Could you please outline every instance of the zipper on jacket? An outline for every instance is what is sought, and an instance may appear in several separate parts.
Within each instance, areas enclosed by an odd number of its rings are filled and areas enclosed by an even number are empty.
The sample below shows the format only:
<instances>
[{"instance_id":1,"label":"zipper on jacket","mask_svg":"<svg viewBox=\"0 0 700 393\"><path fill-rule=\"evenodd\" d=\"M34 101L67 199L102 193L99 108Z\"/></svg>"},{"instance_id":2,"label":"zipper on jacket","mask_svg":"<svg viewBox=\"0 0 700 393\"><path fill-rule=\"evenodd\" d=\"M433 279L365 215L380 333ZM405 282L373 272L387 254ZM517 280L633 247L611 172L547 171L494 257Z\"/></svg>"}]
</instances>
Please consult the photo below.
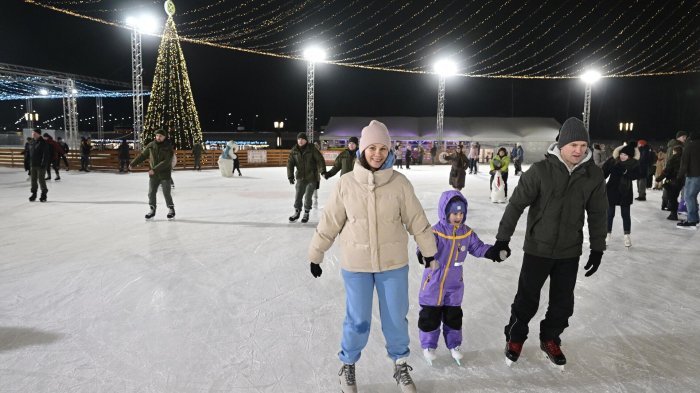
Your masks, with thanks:
<instances>
[{"instance_id":1,"label":"zipper on jacket","mask_svg":"<svg viewBox=\"0 0 700 393\"><path fill-rule=\"evenodd\" d=\"M442 297L444 285L446 278L448 274L450 265L452 262L455 247L456 243L456 236L457 226L453 226L452 238L452 245L448 260L445 269L439 288L439 292L437 302L437 306L440 306L442 302Z\"/></svg>"},{"instance_id":2,"label":"zipper on jacket","mask_svg":"<svg viewBox=\"0 0 700 393\"><path fill-rule=\"evenodd\" d=\"M429 274L425 281L423 285L422 290L426 290L425 289L427 285L431 279L432 273L429 273Z\"/></svg>"}]
</instances>

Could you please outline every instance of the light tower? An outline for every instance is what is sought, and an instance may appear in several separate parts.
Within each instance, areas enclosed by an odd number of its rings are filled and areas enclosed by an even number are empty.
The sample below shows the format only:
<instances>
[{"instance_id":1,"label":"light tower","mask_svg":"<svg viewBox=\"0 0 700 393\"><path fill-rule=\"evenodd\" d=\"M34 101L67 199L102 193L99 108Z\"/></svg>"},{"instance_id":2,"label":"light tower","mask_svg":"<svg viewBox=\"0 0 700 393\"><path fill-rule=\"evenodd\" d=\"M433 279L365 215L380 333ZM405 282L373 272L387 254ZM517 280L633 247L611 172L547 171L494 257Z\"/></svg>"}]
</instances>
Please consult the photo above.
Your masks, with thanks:
<instances>
[{"instance_id":1,"label":"light tower","mask_svg":"<svg viewBox=\"0 0 700 393\"><path fill-rule=\"evenodd\" d=\"M454 62L447 60L441 60L435 63L434 68L439 77L438 94L437 122L436 129L436 133L438 145L442 145L443 149L445 149L443 132L445 99L445 81L447 76L454 75L457 70L456 64Z\"/></svg>"},{"instance_id":2,"label":"light tower","mask_svg":"<svg viewBox=\"0 0 700 393\"><path fill-rule=\"evenodd\" d=\"M309 138L309 142L313 143L314 139L314 79L315 63L326 59L326 53L322 49L315 47L310 47L305 50L303 55L305 60L307 60L307 94L306 117L306 133Z\"/></svg>"},{"instance_id":3,"label":"light tower","mask_svg":"<svg viewBox=\"0 0 700 393\"><path fill-rule=\"evenodd\" d=\"M591 91L592 85L596 82L601 78L601 74L596 71L590 70L581 75L581 80L585 81L585 92L584 103L583 118L583 122L587 130L590 132L589 123L590 125L590 115L591 95Z\"/></svg>"},{"instance_id":4,"label":"light tower","mask_svg":"<svg viewBox=\"0 0 700 393\"><path fill-rule=\"evenodd\" d=\"M157 23L155 19L147 15L143 15L139 17L127 17L126 23L131 29L132 77L133 109L133 126L134 148L138 150L140 147L139 141L143 131L144 118L143 97L143 81L142 76L143 72L141 34L144 33L148 34L154 32L157 27Z\"/></svg>"}]
</instances>

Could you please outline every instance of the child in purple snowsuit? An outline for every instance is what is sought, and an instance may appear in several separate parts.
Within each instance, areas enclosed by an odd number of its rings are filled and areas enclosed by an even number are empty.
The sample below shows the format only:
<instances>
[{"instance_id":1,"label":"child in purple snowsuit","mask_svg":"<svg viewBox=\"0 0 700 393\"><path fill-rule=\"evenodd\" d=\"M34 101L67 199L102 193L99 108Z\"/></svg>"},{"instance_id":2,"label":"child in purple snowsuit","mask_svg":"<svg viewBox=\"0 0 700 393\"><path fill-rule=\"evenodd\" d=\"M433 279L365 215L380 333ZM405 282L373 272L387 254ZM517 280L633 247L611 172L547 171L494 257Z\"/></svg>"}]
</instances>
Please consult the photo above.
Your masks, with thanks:
<instances>
[{"instance_id":1,"label":"child in purple snowsuit","mask_svg":"<svg viewBox=\"0 0 700 393\"><path fill-rule=\"evenodd\" d=\"M463 277L463 264L468 254L478 257L484 257L500 263L497 251L491 245L483 243L472 229L465 224L467 209L467 199L457 190L442 192L438 206L439 222L432 227L436 239L438 251L433 262L424 271L419 294L419 302L421 309L419 316L419 336L426 360L430 363L436 358L434 353L439 341L441 321L446 345L457 362L461 360L460 346L462 342L462 319L463 315L461 307L464 290ZM419 262L424 263L419 249L418 254Z\"/></svg>"}]
</instances>

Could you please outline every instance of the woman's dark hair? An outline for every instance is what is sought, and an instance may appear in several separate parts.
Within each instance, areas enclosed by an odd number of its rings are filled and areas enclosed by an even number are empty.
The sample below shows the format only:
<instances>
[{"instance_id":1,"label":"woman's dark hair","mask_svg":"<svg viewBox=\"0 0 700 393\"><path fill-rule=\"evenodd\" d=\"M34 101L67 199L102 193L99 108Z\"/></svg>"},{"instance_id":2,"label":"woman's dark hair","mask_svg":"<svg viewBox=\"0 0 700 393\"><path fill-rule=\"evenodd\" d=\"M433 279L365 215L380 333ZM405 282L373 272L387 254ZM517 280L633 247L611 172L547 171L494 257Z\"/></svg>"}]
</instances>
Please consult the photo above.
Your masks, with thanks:
<instances>
[{"instance_id":1,"label":"woman's dark hair","mask_svg":"<svg viewBox=\"0 0 700 393\"><path fill-rule=\"evenodd\" d=\"M499 148L499 149L497 153L497 155L502 151L503 151L505 156L509 155L508 154L507 149L506 149L503 147Z\"/></svg>"}]
</instances>

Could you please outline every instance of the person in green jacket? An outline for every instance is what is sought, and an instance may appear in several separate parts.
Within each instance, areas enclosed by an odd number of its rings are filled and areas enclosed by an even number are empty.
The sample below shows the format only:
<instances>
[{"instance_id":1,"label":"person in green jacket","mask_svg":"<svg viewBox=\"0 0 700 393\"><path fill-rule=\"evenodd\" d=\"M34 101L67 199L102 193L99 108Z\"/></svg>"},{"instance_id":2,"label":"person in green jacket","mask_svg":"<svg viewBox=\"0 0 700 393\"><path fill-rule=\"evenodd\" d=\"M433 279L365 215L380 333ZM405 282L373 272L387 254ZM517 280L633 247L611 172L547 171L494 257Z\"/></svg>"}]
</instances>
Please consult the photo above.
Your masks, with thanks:
<instances>
[{"instance_id":1,"label":"person in green jacket","mask_svg":"<svg viewBox=\"0 0 700 393\"><path fill-rule=\"evenodd\" d=\"M504 189L505 195L507 198L508 190L507 182L508 174L508 167L510 163L510 159L506 148L500 147L498 151L496 156L490 160L490 190L492 189L492 185L496 172L500 170L502 179L504 184Z\"/></svg>"},{"instance_id":2,"label":"person in green jacket","mask_svg":"<svg viewBox=\"0 0 700 393\"><path fill-rule=\"evenodd\" d=\"M290 222L294 222L299 219L302 206L302 200L303 198L304 215L301 222L306 223L309 219L309 213L312 207L312 197L314 192L317 188L320 180L320 175L325 175L326 171L325 166L325 161L319 150L312 144L308 143L307 133L301 132L297 136L297 144L291 150L288 157L287 170L288 179L291 185L295 185L295 176L296 178L296 190L294 206L296 212L288 218Z\"/></svg>"},{"instance_id":3,"label":"person in green jacket","mask_svg":"<svg viewBox=\"0 0 700 393\"><path fill-rule=\"evenodd\" d=\"M353 170L354 165L357 153L358 145L358 137L350 137L347 145L347 149L341 152L335 159L333 167L324 175L325 179L328 179L332 177L340 170L341 176Z\"/></svg>"},{"instance_id":4,"label":"person in green jacket","mask_svg":"<svg viewBox=\"0 0 700 393\"><path fill-rule=\"evenodd\" d=\"M528 324L537 312L541 290L546 279L550 278L549 305L544 319L540 324L540 347L554 364L561 367L567 362L561 350L560 336L568 324L568 319L573 315L575 286L580 257L582 253L584 218L588 220L590 255L585 268L587 277L596 272L600 264L606 245L608 203L603 172L593 161L588 132L582 121L576 118L568 118L559 130L558 142L551 145L544 159L532 165L530 169L522 174L501 219L494 247L510 254L509 243L524 209L529 207L523 248L524 254L517 291L511 310L510 320L504 329L507 342L505 352L507 362L517 361L528 334Z\"/></svg>"},{"instance_id":5,"label":"person in green jacket","mask_svg":"<svg viewBox=\"0 0 700 393\"><path fill-rule=\"evenodd\" d=\"M158 129L155 134L155 139L149 143L139 155L133 160L129 166L129 171L133 167L138 165L148 158L150 167L149 172L149 191L148 196L149 200L150 210L144 217L148 220L155 216L156 208L156 194L159 186L161 186L168 208L167 218L172 220L175 216L174 205L171 194L171 173L172 169L173 147L168 139L165 131Z\"/></svg>"}]
</instances>

